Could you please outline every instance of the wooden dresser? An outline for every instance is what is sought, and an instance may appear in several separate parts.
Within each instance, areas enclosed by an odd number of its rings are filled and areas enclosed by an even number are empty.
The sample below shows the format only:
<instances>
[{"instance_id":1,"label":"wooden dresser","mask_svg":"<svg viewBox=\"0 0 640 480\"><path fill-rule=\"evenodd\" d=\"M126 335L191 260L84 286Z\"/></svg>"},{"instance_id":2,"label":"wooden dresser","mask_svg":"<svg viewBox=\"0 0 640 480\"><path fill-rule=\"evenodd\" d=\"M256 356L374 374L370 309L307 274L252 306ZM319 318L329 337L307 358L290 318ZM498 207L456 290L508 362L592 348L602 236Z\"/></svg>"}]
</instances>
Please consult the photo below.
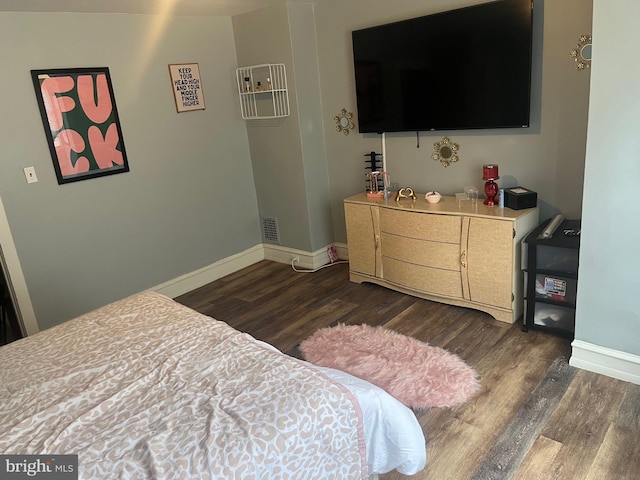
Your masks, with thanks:
<instances>
[{"instance_id":1,"label":"wooden dresser","mask_svg":"<svg viewBox=\"0 0 640 480\"><path fill-rule=\"evenodd\" d=\"M368 198L364 192L344 200L350 270L350 280L357 283L370 282L422 298L484 311L501 321L512 323L522 316L523 310L523 275L520 262L520 240L538 224L538 208L521 210L485 206L480 199L474 206L469 200L458 203L456 197L443 197L438 204L429 204L424 198L424 194L418 194L415 201L404 198L399 201Z\"/></svg>"}]
</instances>

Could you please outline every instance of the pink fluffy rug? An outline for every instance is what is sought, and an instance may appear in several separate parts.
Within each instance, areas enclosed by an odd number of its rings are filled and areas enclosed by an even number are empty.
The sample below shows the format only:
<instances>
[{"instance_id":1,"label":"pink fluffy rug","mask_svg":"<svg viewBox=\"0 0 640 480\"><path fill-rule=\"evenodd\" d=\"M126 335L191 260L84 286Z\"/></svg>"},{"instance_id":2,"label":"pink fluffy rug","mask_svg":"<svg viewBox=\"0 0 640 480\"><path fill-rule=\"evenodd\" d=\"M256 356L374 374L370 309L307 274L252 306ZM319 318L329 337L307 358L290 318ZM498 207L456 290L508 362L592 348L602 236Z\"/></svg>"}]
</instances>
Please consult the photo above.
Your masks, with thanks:
<instances>
[{"instance_id":1,"label":"pink fluffy rug","mask_svg":"<svg viewBox=\"0 0 640 480\"><path fill-rule=\"evenodd\" d=\"M441 348L433 346L383 327L374 327L367 325L345 325L341 324L335 327L320 329L300 344L300 349L305 359L314 364L341 370L368 381L385 390L406 405L413 408L448 407L459 405L470 399L478 390L480 385L477 373L457 356Z\"/></svg>"}]
</instances>

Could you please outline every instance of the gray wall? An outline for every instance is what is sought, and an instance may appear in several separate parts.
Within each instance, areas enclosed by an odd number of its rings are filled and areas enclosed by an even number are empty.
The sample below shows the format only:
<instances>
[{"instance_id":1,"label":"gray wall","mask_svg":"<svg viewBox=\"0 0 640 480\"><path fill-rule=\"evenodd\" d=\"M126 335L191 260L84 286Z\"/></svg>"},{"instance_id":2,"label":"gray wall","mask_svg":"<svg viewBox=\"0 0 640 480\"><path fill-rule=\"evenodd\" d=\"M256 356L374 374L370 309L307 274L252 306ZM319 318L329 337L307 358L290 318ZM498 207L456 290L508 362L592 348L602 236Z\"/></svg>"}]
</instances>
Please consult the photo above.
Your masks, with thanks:
<instances>
[{"instance_id":1,"label":"gray wall","mask_svg":"<svg viewBox=\"0 0 640 480\"><path fill-rule=\"evenodd\" d=\"M7 72L0 80L5 115L0 116L0 191L40 327L45 328L110 301L188 273L261 243L259 216L277 217L283 246L312 251L329 241L346 242L341 199L363 189L364 153L381 148L379 136L336 133L333 118L343 107L355 112L350 33L353 29L472 4L480 1L396 0L391 8L388 2L322 0L316 6L302 2L231 18L159 17L140 15L0 13L0 42L0 57ZM470 184L481 186L481 164L498 162L504 186L520 184L538 191L544 217L559 211L574 219L582 215L582 181L586 143L589 72L578 72L568 55L580 35L591 32L591 0L566 0L562 2L536 2L538 16L536 45L532 127L526 131L505 131L421 133L421 147L416 149L415 134L391 134L386 145L392 181L424 191L433 188L451 194ZM131 172L59 186L56 182L30 78L30 68L110 66ZM630 324L637 321L630 306L598 283L603 277L614 290L614 278L634 287L631 265L612 251L608 262L596 263L602 244L617 249L627 244L612 243L605 229L599 229L598 246L584 238L580 299L590 304L578 306L578 330L590 342L602 334L596 313L626 317L607 339L607 346L632 351L624 339ZM269 62L287 64L292 115L282 122L254 125L240 120L234 75L236 66ZM166 64L199 62L208 109L204 111L176 114ZM613 151L626 170L636 152L626 147L632 134L626 131L613 142L597 135L592 126L590 160L595 166L587 185L596 186L597 172L608 166ZM432 143L446 134L461 145L461 162L446 169L430 159ZM585 229L608 217L603 209L610 204L585 197ZM622 307L602 312L592 308L597 287ZM616 86L618 69L607 67L607 83L600 92L600 104ZM40 181L28 186L21 168L34 165ZM616 168L616 184L638 178ZM615 216L606 224L622 231L623 219ZM308 26L313 17L316 30L290 26L293 20ZM313 85L308 74L319 70L319 84ZM625 276L613 275L608 265L623 269Z\"/></svg>"},{"instance_id":2,"label":"gray wall","mask_svg":"<svg viewBox=\"0 0 640 480\"><path fill-rule=\"evenodd\" d=\"M640 203L634 200L640 178L640 98L636 93L640 84L640 68L636 62L627 60L637 58L635 43L637 24L630 19L640 19L640 3L635 0L622 0L614 2L595 0L594 5L592 85L590 99L585 186L586 194L584 198L578 291L576 338L592 344L640 356L640 317L637 306L637 298L640 291L640 251L637 246L640 235Z\"/></svg>"},{"instance_id":3,"label":"gray wall","mask_svg":"<svg viewBox=\"0 0 640 480\"><path fill-rule=\"evenodd\" d=\"M289 76L292 110L291 117L278 123L250 122L248 128L260 215L278 218L282 245L311 251L331 241L346 243L342 199L364 189L364 155L371 151L382 152L380 135L353 132L347 136L335 131L334 117L343 107L356 114L351 32L355 29L474 4L481 1L398 0L391 9L388 2L322 0L317 2L292 2L285 6L268 8L232 18L239 64L286 63ZM502 186L522 185L538 192L542 220L560 212L570 218L580 218L590 73L577 71L569 53L576 44L580 35L591 31L591 0L567 0L562 2L536 2L533 88L532 99L532 124L531 128L462 132L421 132L418 149L415 132L387 134L387 163L392 181L422 192L433 189L452 195L467 185L475 185L482 191L482 164L499 163ZM446 135L461 146L459 163L446 168L431 159L434 143ZM319 68L320 110L308 100L315 100L316 90L308 78ZM300 28L300 22L308 22L311 10L315 19L315 27ZM442 69L455 68L455 58L451 63ZM325 168L328 173L328 190L325 181Z\"/></svg>"},{"instance_id":4,"label":"gray wall","mask_svg":"<svg viewBox=\"0 0 640 480\"><path fill-rule=\"evenodd\" d=\"M495 162L500 166L501 186L521 185L538 192L542 219L547 218L559 212L570 218L579 218L581 214L582 186L586 139L589 80L589 73L577 71L568 53L576 44L580 35L591 31L591 0L564 0L560 2L535 2L536 9L532 106L532 126L527 129L508 130L421 132L418 149L415 132L387 135L387 166L392 181L421 192L434 189L445 195L461 192L466 185L474 185L482 191L482 164ZM396 0L392 2L361 0L321 0L316 8L319 55L327 153L331 183L335 239L340 242L346 242L342 199L364 189L364 154L373 151L382 152L380 135L356 133L347 137L331 130L334 115L343 107L355 114L356 108L351 37L352 30L483 2L456 0ZM439 140L445 135L460 145L460 162L445 168L431 159L434 142ZM452 59L451 65L443 65L443 73L460 61L465 59Z\"/></svg>"},{"instance_id":5,"label":"gray wall","mask_svg":"<svg viewBox=\"0 0 640 480\"><path fill-rule=\"evenodd\" d=\"M327 165L320 89L313 5L302 2L273 7L233 17L233 23L239 66L247 66L268 63L285 63L292 116L276 120L253 120L247 122L260 216L274 218L278 221L281 244L286 247L313 252L329 245L333 240L329 177Z\"/></svg>"},{"instance_id":6,"label":"gray wall","mask_svg":"<svg viewBox=\"0 0 640 480\"><path fill-rule=\"evenodd\" d=\"M312 252L331 244L334 240L331 211L331 192L325 145L325 134L323 122L320 83L314 10L311 4L291 4L287 7L290 26L299 120L305 181L310 219L309 228Z\"/></svg>"},{"instance_id":7,"label":"gray wall","mask_svg":"<svg viewBox=\"0 0 640 480\"><path fill-rule=\"evenodd\" d=\"M256 200L245 124L240 118L234 80L236 57L230 17L172 17L108 14L0 13L0 59L4 74L0 78L3 112L0 116L0 192L39 326L43 329L114 300L151 287L206 266L261 243ZM131 172L58 186L31 82L30 69L109 66ZM167 64L199 62L207 109L203 111L176 113ZM22 171L25 166L34 166L40 182L27 185Z\"/></svg>"}]
</instances>

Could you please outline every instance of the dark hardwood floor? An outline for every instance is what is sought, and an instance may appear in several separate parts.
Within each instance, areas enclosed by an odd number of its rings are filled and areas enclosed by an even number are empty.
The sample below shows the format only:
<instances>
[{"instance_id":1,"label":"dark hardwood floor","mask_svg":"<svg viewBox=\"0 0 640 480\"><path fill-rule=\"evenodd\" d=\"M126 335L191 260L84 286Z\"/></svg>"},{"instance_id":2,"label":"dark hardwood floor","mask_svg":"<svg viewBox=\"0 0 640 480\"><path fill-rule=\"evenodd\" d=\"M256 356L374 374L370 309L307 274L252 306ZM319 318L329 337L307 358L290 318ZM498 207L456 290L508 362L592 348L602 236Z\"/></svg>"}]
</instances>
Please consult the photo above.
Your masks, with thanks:
<instances>
[{"instance_id":1,"label":"dark hardwood floor","mask_svg":"<svg viewBox=\"0 0 640 480\"><path fill-rule=\"evenodd\" d=\"M417 480L554 479L619 480L640 478L640 386L574 368L568 365L570 341L538 331L521 332L520 324L511 325L499 322L482 312L422 300L370 284L355 284L348 281L348 264L339 264L311 273L295 273L289 265L263 261L177 298L182 303L269 343L291 355L299 357L297 345L317 329L340 323L382 325L457 354L480 373L482 387L478 395L464 405L449 409L432 409L416 412L427 441L428 466L420 473L409 478L394 472L380 476L382 480L410 478Z\"/></svg>"}]
</instances>

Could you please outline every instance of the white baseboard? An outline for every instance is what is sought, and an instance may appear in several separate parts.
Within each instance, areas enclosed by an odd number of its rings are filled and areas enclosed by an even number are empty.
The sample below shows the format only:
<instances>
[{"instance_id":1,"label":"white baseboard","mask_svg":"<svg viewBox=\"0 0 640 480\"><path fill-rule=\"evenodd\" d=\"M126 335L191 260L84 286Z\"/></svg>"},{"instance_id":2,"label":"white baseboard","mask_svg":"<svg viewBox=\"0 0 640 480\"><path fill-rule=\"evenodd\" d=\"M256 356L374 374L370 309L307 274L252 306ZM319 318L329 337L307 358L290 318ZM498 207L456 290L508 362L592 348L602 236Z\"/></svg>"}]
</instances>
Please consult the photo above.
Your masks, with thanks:
<instances>
[{"instance_id":1,"label":"white baseboard","mask_svg":"<svg viewBox=\"0 0 640 480\"><path fill-rule=\"evenodd\" d=\"M314 252L310 252L274 245L263 245L265 252L265 259L275 261L281 263L286 263L290 264L293 257L299 257L299 261L295 263L295 266L305 269L316 269L329 263L330 259L327 250L330 244Z\"/></svg>"},{"instance_id":2,"label":"white baseboard","mask_svg":"<svg viewBox=\"0 0 640 480\"><path fill-rule=\"evenodd\" d=\"M258 245L249 249L216 262L210 265L168 281L150 289L172 298L182 295L188 292L212 282L218 279L254 264L264 259L264 249L262 245Z\"/></svg>"},{"instance_id":3,"label":"white baseboard","mask_svg":"<svg viewBox=\"0 0 640 480\"><path fill-rule=\"evenodd\" d=\"M231 256L195 271L165 282L150 289L172 298L177 297L265 259L281 263L290 264L292 259L297 256L300 260L296 262L296 266L305 269L316 269L330 262L327 250L328 246L314 252L309 252L275 245L261 244L235 255ZM335 246L341 259L340 250Z\"/></svg>"},{"instance_id":4,"label":"white baseboard","mask_svg":"<svg viewBox=\"0 0 640 480\"><path fill-rule=\"evenodd\" d=\"M640 384L640 356L600 346L579 340L574 340L571 345L572 347L572 354L569 362L572 366L636 384Z\"/></svg>"}]
</instances>

